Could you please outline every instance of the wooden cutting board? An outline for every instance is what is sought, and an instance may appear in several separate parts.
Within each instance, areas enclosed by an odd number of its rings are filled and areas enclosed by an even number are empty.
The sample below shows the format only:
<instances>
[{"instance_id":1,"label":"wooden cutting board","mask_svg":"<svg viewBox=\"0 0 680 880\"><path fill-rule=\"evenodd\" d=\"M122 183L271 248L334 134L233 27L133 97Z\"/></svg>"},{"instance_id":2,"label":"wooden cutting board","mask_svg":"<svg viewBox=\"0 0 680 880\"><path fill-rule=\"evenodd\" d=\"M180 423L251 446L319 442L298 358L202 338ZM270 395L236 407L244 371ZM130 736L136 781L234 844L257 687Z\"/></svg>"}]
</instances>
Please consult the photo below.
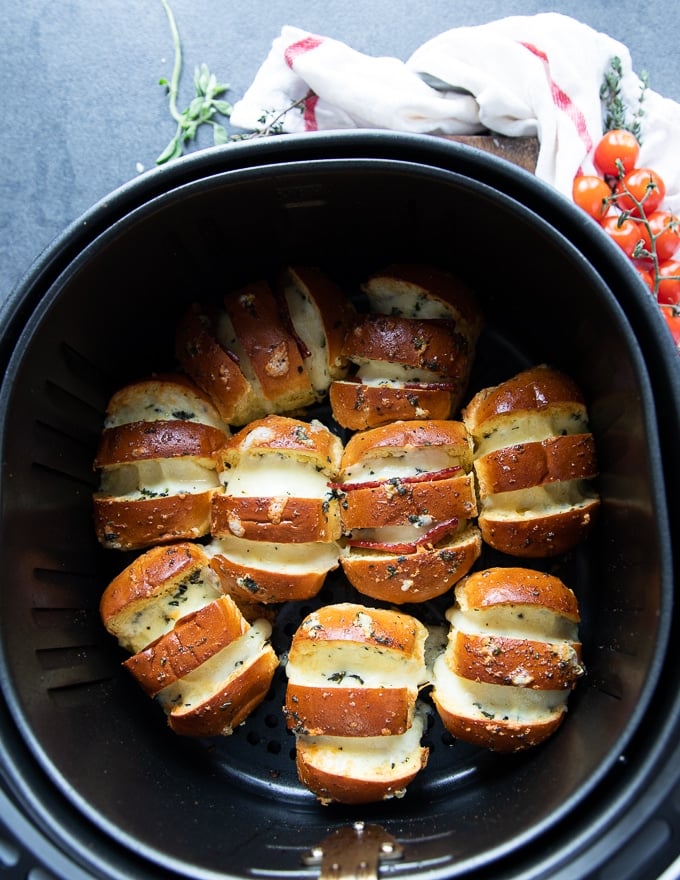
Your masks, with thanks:
<instances>
[{"instance_id":1,"label":"wooden cutting board","mask_svg":"<svg viewBox=\"0 0 680 880\"><path fill-rule=\"evenodd\" d=\"M538 139L534 137L511 137L494 134L487 135L470 135L466 136L444 135L446 139L466 144L505 159L534 174L537 162L539 147Z\"/></svg>"}]
</instances>

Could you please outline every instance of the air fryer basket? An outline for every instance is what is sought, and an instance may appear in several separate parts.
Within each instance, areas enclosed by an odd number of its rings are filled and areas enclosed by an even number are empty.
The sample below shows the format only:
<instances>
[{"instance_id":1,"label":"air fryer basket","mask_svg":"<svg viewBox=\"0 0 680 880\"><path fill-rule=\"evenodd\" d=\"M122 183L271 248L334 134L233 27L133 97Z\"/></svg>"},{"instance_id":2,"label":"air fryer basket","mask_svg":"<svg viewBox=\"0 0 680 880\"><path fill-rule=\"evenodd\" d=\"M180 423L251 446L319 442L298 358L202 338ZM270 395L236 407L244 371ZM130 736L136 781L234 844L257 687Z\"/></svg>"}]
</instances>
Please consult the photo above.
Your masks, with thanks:
<instances>
[{"instance_id":1,"label":"air fryer basket","mask_svg":"<svg viewBox=\"0 0 680 880\"><path fill-rule=\"evenodd\" d=\"M20 804L74 862L108 877L186 876L200 878L308 875L301 856L332 831L359 819L382 826L404 846L403 858L389 870L425 878L514 875L517 866L537 877L552 863L551 875L613 816L636 791L623 768L631 753L641 765L655 751L646 724L661 685L678 672L667 669L673 581L668 503L652 381L622 303L635 310L642 291L608 251L583 254L581 221L557 207L523 174L508 173L499 160L479 159L452 145L445 162L420 162L414 140L407 138L388 159L370 155L376 143L371 138L336 148L248 146L181 162L100 207L84 225L70 232L16 298L3 343L8 363L2 395L3 444L0 623L2 654L4 778ZM568 371L585 391L600 459L603 512L596 534L574 554L543 564L574 588L581 604L586 679L572 696L567 721L545 746L518 756L496 756L450 740L434 716L427 737L431 762L402 799L364 808L322 807L296 781L291 738L280 714L285 677L280 669L269 697L247 723L223 741L183 740L166 729L162 715L120 667L122 655L99 622L97 607L102 588L130 559L97 546L91 524L92 461L108 396L126 381L173 365L173 331L186 302L215 298L244 281L273 274L287 262L318 263L352 292L367 272L393 260L428 261L453 268L479 293L487 319L468 395L533 363L548 361ZM281 609L273 646L282 653L296 625L315 603L291 604ZM352 594L340 575L332 575L318 602L341 601ZM603 276L621 284L620 303ZM503 561L486 550L479 566ZM663 344L651 360L664 363Z\"/></svg>"}]
</instances>

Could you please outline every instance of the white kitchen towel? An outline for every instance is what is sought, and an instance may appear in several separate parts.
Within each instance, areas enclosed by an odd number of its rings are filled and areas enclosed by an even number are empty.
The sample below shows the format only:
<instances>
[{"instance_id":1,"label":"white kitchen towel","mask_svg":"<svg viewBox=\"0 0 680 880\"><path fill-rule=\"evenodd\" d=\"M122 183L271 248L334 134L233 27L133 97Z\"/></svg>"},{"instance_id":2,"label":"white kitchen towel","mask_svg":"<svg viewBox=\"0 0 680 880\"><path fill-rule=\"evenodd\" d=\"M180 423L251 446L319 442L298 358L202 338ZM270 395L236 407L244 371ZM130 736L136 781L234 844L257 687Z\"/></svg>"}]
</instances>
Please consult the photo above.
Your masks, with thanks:
<instances>
[{"instance_id":1,"label":"white kitchen towel","mask_svg":"<svg viewBox=\"0 0 680 880\"><path fill-rule=\"evenodd\" d=\"M603 111L599 89L614 57L619 57L622 66L621 97L632 114L638 106L642 83L632 67L630 53L624 44L570 17L557 13L543 13L532 16L513 16L477 26L448 29L424 44L407 60L366 55L331 37L317 35L293 26L284 26L243 98L235 104L231 118L232 125L253 132L272 125L281 132L366 128L434 134L471 134L490 131L509 136L537 136L540 145L536 175L570 197L573 178L577 173L595 173L589 156L603 131ZM680 105L647 88L643 100L641 165L652 167L663 177L667 187L666 207L680 212L680 163L676 158L680 134Z\"/></svg>"}]
</instances>

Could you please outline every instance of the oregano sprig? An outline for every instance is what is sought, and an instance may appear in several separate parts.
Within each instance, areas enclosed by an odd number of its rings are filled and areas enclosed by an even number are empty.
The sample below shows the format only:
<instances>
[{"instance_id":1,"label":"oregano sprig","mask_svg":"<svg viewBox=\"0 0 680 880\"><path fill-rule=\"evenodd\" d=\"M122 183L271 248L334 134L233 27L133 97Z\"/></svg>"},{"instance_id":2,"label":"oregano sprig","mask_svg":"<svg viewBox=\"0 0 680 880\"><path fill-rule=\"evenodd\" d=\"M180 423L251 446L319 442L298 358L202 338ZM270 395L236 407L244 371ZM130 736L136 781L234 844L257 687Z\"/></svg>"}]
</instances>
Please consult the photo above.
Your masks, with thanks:
<instances>
[{"instance_id":1,"label":"oregano sprig","mask_svg":"<svg viewBox=\"0 0 680 880\"><path fill-rule=\"evenodd\" d=\"M195 68L194 75L195 96L185 110L179 111L177 102L183 62L181 41L174 16L167 0L161 0L170 24L174 50L174 63L170 81L163 77L158 83L167 89L170 113L177 125L175 134L166 147L156 160L156 164L163 164L182 155L187 144L196 138L199 128L204 124L212 127L214 145L228 143L227 129L215 118L219 114L228 117L232 108L230 103L219 97L229 90L229 85L218 81L216 77L204 63Z\"/></svg>"}]
</instances>

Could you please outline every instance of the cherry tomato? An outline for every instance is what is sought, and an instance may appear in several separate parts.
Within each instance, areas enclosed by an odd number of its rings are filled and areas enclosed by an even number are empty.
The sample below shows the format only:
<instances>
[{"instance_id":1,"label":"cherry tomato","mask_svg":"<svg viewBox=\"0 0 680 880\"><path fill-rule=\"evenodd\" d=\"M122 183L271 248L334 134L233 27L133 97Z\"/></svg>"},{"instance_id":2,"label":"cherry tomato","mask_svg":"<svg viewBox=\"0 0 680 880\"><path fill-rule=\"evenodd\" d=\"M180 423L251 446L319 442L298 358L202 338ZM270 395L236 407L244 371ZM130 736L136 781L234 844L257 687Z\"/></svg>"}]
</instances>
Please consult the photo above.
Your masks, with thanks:
<instances>
[{"instance_id":1,"label":"cherry tomato","mask_svg":"<svg viewBox=\"0 0 680 880\"><path fill-rule=\"evenodd\" d=\"M616 129L606 132L595 148L593 156L594 165L602 175L612 177L620 177L620 171L616 160L621 162L625 174L634 169L639 158L640 146L634 135L626 130Z\"/></svg>"},{"instance_id":2,"label":"cherry tomato","mask_svg":"<svg viewBox=\"0 0 680 880\"><path fill-rule=\"evenodd\" d=\"M602 220L600 225L607 235L630 257L632 257L641 238L639 225L635 220L620 214L616 215L608 215Z\"/></svg>"},{"instance_id":3,"label":"cherry tomato","mask_svg":"<svg viewBox=\"0 0 680 880\"><path fill-rule=\"evenodd\" d=\"M660 264L658 269L659 279L657 291L657 299L660 304L680 305L680 261L674 260L669 260Z\"/></svg>"},{"instance_id":4,"label":"cherry tomato","mask_svg":"<svg viewBox=\"0 0 680 880\"><path fill-rule=\"evenodd\" d=\"M661 305L660 307L667 326L674 340L676 347L680 352L680 313L675 306L667 305Z\"/></svg>"},{"instance_id":5,"label":"cherry tomato","mask_svg":"<svg viewBox=\"0 0 680 880\"><path fill-rule=\"evenodd\" d=\"M665 183L658 173L649 168L637 168L626 174L617 183L615 189L617 196L616 205L623 210L629 211L632 215L639 216L638 204L642 206L645 216L649 216L659 208L665 196Z\"/></svg>"},{"instance_id":6,"label":"cherry tomato","mask_svg":"<svg viewBox=\"0 0 680 880\"><path fill-rule=\"evenodd\" d=\"M656 211L646 217L649 229L645 223L640 222L640 231L645 244L645 249L651 252L652 248L651 236L653 236L658 261L663 262L672 258L680 246L680 221L678 217L666 211Z\"/></svg>"},{"instance_id":7,"label":"cherry tomato","mask_svg":"<svg viewBox=\"0 0 680 880\"><path fill-rule=\"evenodd\" d=\"M598 220L602 219L608 211L610 204L609 200L612 194L611 188L603 179L593 175L581 175L574 178L572 189L573 201L590 216Z\"/></svg>"}]
</instances>

